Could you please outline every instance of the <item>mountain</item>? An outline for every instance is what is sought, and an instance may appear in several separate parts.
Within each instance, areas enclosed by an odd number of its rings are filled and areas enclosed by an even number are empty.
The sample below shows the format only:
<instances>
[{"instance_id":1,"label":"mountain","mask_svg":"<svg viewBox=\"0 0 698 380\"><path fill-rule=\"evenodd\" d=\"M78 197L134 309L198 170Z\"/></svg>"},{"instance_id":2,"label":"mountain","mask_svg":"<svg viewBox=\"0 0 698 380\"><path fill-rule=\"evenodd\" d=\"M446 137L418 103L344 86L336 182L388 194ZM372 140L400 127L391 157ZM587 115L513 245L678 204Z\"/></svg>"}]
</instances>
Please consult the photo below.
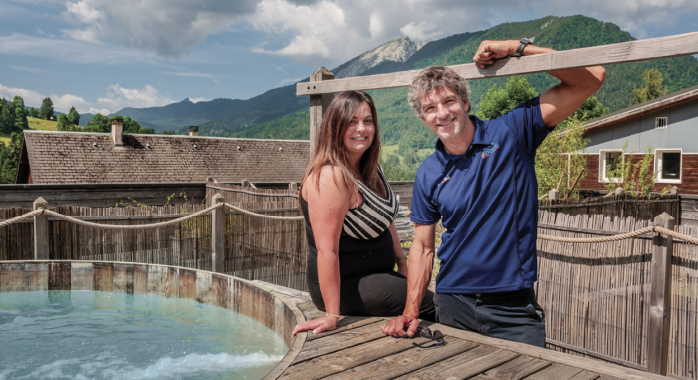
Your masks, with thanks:
<instances>
[{"instance_id":1,"label":"mountain","mask_svg":"<svg viewBox=\"0 0 698 380\"><path fill-rule=\"evenodd\" d=\"M501 24L487 30L471 33L465 33L430 42L403 61L385 61L363 71L359 76L424 68L431 65L452 65L472 62L472 58L482 40L518 39L525 37L533 38L536 45L549 47L559 50L565 50L630 41L636 39L616 25L581 16L560 17L550 16L537 20ZM644 70L657 67L662 73L670 93L698 84L698 62L693 56L687 56L606 66L607 74L605 83L595 95L611 112L630 106L632 102L632 89L642 85L641 76ZM400 144L400 152L433 147L435 137L425 129L409 107L406 100L407 88L370 91L376 104L381 134L381 144L386 145ZM229 129L225 133L222 128L213 134L222 136L258 138L309 138L308 109L304 109L261 124ZM471 81L471 102L476 112L480 100L490 87L504 87L508 77ZM531 85L540 93L559 82L553 77L544 73L525 75ZM358 57L334 69L340 72Z\"/></svg>"},{"instance_id":2,"label":"mountain","mask_svg":"<svg viewBox=\"0 0 698 380\"><path fill-rule=\"evenodd\" d=\"M309 98L305 96L295 96L296 86L294 84L270 90L260 95L247 100L219 99L194 103L187 99L161 107L139 108L128 107L109 115L128 116L138 121L142 127L152 128L157 132L168 130L185 130L191 125L199 125L201 135L219 135L228 133L244 125L264 123L309 107ZM428 41L416 43L405 36L384 44L349 61L334 70L337 77L359 75L372 68L392 63L402 63L414 56L421 49L428 45ZM84 126L94 115L82 115L80 124Z\"/></svg>"}]
</instances>

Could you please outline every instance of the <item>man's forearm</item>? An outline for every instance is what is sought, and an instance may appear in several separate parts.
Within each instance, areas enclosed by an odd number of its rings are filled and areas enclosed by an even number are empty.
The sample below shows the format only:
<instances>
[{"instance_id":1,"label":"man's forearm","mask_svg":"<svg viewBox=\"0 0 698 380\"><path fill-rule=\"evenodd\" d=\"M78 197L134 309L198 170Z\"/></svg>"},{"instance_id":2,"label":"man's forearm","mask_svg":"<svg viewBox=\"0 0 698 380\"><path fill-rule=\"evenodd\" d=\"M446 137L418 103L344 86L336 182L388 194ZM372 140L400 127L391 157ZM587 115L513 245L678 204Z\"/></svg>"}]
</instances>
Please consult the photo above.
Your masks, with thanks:
<instances>
[{"instance_id":1,"label":"man's forearm","mask_svg":"<svg viewBox=\"0 0 698 380\"><path fill-rule=\"evenodd\" d=\"M426 293L431 276L433 266L434 250L421 245L413 244L410 250L409 258L408 277L407 287L408 286L406 305L403 315L409 316L414 318L418 318L421 303Z\"/></svg>"}]
</instances>

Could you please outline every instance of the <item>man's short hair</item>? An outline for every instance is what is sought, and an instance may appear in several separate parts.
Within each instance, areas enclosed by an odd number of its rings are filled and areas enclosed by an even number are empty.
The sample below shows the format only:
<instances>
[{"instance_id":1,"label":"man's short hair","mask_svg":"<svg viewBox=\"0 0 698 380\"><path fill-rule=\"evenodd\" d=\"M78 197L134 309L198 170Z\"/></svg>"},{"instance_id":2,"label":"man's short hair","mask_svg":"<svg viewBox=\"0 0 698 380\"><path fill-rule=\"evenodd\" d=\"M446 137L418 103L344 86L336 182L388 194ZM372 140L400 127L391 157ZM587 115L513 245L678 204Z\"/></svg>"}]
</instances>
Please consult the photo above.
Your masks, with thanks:
<instances>
[{"instance_id":1,"label":"man's short hair","mask_svg":"<svg viewBox=\"0 0 698 380\"><path fill-rule=\"evenodd\" d=\"M437 90L446 87L453 90L464 100L469 99L470 92L470 88L467 80L463 78L453 70L444 66L432 66L423 70L413 81L409 89L408 96L408 103L420 118L422 113L419 97L422 94L427 94L433 90ZM470 104L466 111L470 111Z\"/></svg>"}]
</instances>

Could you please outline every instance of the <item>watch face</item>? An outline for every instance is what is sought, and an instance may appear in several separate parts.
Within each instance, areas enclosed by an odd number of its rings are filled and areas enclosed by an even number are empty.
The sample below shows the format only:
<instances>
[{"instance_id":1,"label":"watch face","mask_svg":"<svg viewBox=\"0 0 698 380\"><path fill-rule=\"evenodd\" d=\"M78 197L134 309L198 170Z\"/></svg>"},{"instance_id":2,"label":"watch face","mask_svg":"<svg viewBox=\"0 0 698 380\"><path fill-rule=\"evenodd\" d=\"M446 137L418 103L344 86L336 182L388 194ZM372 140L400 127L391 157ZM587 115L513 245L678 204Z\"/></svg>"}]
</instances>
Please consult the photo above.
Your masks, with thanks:
<instances>
[{"instance_id":1,"label":"watch face","mask_svg":"<svg viewBox=\"0 0 698 380\"><path fill-rule=\"evenodd\" d=\"M527 44L529 44L533 42L528 38L523 38L519 41L522 43Z\"/></svg>"}]
</instances>

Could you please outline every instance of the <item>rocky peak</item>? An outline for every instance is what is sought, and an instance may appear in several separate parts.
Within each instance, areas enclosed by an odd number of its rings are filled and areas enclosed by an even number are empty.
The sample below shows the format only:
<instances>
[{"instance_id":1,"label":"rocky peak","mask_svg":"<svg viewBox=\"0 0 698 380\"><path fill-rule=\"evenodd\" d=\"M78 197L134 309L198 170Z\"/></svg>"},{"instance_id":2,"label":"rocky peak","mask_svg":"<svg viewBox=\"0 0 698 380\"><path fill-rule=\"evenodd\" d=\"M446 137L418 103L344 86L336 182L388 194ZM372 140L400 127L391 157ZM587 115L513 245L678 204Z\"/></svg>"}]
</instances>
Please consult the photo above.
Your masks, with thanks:
<instances>
[{"instance_id":1,"label":"rocky peak","mask_svg":"<svg viewBox=\"0 0 698 380\"><path fill-rule=\"evenodd\" d=\"M359 75L363 72L383 62L389 61L401 63L406 61L416 52L432 40L427 40L420 43L416 43L406 36L402 36L377 47L353 59L340 67L335 74L336 78L350 77Z\"/></svg>"}]
</instances>

